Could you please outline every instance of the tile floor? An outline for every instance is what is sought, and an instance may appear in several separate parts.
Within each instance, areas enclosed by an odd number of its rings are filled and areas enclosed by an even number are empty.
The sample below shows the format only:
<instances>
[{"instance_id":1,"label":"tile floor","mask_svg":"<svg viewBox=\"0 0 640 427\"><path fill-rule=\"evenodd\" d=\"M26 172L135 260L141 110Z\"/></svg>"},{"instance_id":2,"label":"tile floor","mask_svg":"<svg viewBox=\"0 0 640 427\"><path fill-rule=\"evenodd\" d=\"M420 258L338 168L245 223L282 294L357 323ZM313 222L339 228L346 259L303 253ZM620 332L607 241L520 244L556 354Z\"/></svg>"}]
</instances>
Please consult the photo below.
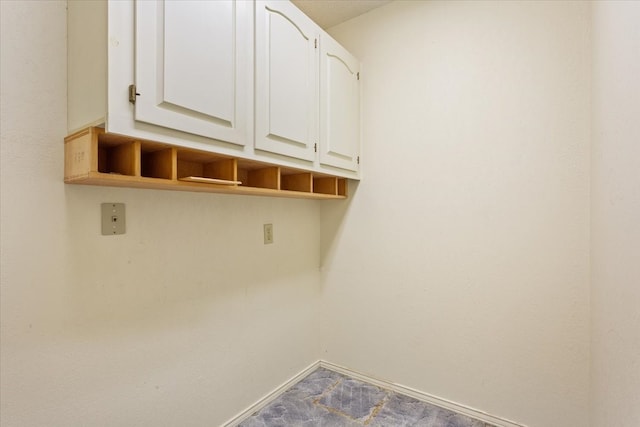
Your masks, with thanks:
<instances>
[{"instance_id":1,"label":"tile floor","mask_svg":"<svg viewBox=\"0 0 640 427\"><path fill-rule=\"evenodd\" d=\"M371 385L323 368L319 368L289 389L270 404L240 424L239 427L279 427L284 426L325 427L354 427L358 426L391 427L494 427L485 423L394 392Z\"/></svg>"}]
</instances>

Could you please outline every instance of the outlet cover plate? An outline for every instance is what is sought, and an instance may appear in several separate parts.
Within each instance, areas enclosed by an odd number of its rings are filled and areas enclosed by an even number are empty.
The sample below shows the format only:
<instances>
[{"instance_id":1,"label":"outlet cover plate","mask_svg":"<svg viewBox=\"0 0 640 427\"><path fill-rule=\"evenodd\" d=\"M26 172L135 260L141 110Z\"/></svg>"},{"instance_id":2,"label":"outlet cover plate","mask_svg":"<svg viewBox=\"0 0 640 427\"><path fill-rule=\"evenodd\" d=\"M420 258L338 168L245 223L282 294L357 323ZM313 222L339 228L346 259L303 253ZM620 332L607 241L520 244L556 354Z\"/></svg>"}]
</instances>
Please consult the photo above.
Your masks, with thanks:
<instances>
[{"instance_id":1,"label":"outlet cover plate","mask_svg":"<svg viewBox=\"0 0 640 427\"><path fill-rule=\"evenodd\" d=\"M102 235L114 235L125 234L126 228L125 207L125 203L102 203L101 206L102 218L101 222L102 226Z\"/></svg>"},{"instance_id":2,"label":"outlet cover plate","mask_svg":"<svg viewBox=\"0 0 640 427\"><path fill-rule=\"evenodd\" d=\"M273 225L271 224L264 224L263 229L264 227L264 244L272 244L274 240L273 231Z\"/></svg>"}]
</instances>

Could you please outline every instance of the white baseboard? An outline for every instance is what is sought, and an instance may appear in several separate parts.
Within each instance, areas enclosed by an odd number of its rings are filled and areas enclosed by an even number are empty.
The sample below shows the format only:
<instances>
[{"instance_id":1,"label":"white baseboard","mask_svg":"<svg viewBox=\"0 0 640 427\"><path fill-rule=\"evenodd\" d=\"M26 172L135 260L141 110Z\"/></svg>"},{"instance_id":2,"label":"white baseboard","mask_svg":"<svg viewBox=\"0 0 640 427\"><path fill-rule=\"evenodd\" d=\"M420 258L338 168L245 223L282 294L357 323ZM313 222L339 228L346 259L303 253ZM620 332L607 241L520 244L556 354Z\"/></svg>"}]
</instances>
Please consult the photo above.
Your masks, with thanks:
<instances>
[{"instance_id":1,"label":"white baseboard","mask_svg":"<svg viewBox=\"0 0 640 427\"><path fill-rule=\"evenodd\" d=\"M315 362L259 400L245 410L222 425L222 427L234 427L276 399L285 391L307 376L317 368L322 367L367 383L372 384L384 389L390 390L439 407L500 427L526 427L526 426L470 407L441 398L402 385L379 379L323 360Z\"/></svg>"},{"instance_id":2,"label":"white baseboard","mask_svg":"<svg viewBox=\"0 0 640 427\"><path fill-rule=\"evenodd\" d=\"M248 418L256 412L260 410L279 397L285 391L303 379L320 366L320 361L316 361L281 385L259 400L241 413L232 418L222 425L222 427L234 427Z\"/></svg>"},{"instance_id":3,"label":"white baseboard","mask_svg":"<svg viewBox=\"0 0 640 427\"><path fill-rule=\"evenodd\" d=\"M428 394L418 390L405 386L387 381L378 379L362 373L322 360L318 363L322 367L379 387L385 389L393 391L398 393L454 412L459 413L484 422L489 423L498 427L525 427L527 426L499 417L495 416L479 410Z\"/></svg>"}]
</instances>

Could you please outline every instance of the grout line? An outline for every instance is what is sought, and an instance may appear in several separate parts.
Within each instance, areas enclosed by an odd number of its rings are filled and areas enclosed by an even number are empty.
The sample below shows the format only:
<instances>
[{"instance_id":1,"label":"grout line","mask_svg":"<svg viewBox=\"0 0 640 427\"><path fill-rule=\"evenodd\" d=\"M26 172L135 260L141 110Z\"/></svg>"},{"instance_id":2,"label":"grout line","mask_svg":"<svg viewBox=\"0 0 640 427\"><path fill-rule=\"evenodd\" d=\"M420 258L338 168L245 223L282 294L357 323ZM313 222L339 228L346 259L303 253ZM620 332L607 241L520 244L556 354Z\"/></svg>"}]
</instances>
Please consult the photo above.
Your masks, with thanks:
<instances>
[{"instance_id":1,"label":"grout line","mask_svg":"<svg viewBox=\"0 0 640 427\"><path fill-rule=\"evenodd\" d=\"M321 395L314 400L314 403L319 403L320 400L326 395L335 389L338 385L344 379L340 378L339 378L322 393L321 394Z\"/></svg>"},{"instance_id":2,"label":"grout line","mask_svg":"<svg viewBox=\"0 0 640 427\"><path fill-rule=\"evenodd\" d=\"M336 408L330 407L323 404L318 403L317 406L321 407L329 412L342 416L350 420L351 421L356 422L360 424L362 424L362 422L357 419L354 418L350 415Z\"/></svg>"},{"instance_id":3,"label":"grout line","mask_svg":"<svg viewBox=\"0 0 640 427\"><path fill-rule=\"evenodd\" d=\"M368 418L363 423L365 426L369 424L379 413L382 409L383 406L388 402L390 395L391 391L387 390L383 390L385 391L385 397L379 402L375 405L373 410Z\"/></svg>"},{"instance_id":4,"label":"grout line","mask_svg":"<svg viewBox=\"0 0 640 427\"><path fill-rule=\"evenodd\" d=\"M320 396L313 400L314 405L318 406L332 413L346 417L350 420L358 422L359 421L348 414L336 408L331 407L320 403L320 400L327 395L337 387L343 380L343 378L339 378L336 382L328 387Z\"/></svg>"}]
</instances>

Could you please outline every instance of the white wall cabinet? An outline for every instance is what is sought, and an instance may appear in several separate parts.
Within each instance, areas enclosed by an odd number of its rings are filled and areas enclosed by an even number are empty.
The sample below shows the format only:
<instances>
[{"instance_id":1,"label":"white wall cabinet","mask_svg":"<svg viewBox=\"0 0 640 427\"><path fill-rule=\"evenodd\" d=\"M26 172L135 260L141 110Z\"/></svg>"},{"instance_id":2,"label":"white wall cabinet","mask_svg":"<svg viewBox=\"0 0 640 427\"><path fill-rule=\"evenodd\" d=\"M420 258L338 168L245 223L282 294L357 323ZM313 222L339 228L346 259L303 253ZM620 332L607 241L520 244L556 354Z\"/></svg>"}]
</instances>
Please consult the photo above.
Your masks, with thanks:
<instances>
[{"instance_id":1,"label":"white wall cabinet","mask_svg":"<svg viewBox=\"0 0 640 427\"><path fill-rule=\"evenodd\" d=\"M326 165L353 171L358 171L360 160L360 65L356 58L347 51L328 35L322 35L320 43L320 64L321 68L320 81L320 163Z\"/></svg>"},{"instance_id":2,"label":"white wall cabinet","mask_svg":"<svg viewBox=\"0 0 640 427\"><path fill-rule=\"evenodd\" d=\"M290 168L344 178L359 179L359 115L358 62L289 1L149 1L119 0L90 2L70 1L68 7L69 133L90 126L104 126L106 132Z\"/></svg>"},{"instance_id":3,"label":"white wall cabinet","mask_svg":"<svg viewBox=\"0 0 640 427\"><path fill-rule=\"evenodd\" d=\"M135 77L137 96L135 107L135 120L245 146L249 137L247 127L251 86L245 84L251 80L249 39L252 33L248 16L252 11L249 3L243 1L220 0L216 1L136 1L135 6L136 33L135 38Z\"/></svg>"},{"instance_id":4,"label":"white wall cabinet","mask_svg":"<svg viewBox=\"0 0 640 427\"><path fill-rule=\"evenodd\" d=\"M255 146L259 149L310 161L316 158L315 152L318 141L318 61L317 46L320 33L319 27L291 3L280 1L256 1L256 66L255 87L256 91Z\"/></svg>"}]
</instances>

